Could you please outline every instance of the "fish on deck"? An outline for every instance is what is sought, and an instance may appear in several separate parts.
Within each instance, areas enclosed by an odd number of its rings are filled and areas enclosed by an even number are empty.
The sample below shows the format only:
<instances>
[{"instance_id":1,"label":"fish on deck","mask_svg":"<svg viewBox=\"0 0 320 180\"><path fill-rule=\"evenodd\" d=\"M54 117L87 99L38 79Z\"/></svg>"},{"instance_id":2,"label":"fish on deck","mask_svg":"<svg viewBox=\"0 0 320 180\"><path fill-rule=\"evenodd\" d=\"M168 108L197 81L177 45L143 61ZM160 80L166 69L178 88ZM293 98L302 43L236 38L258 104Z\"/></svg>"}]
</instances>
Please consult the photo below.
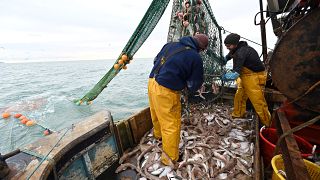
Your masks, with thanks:
<instances>
[{"instance_id":1,"label":"fish on deck","mask_svg":"<svg viewBox=\"0 0 320 180\"><path fill-rule=\"evenodd\" d=\"M118 167L116 172L120 173L127 168L132 169L137 172L141 179L145 178L150 179L228 179L244 177L250 179L253 175L253 155L254 151L253 134L252 129L254 125L253 119L240 119L236 120L231 118L230 111L231 106L217 105L212 107L208 107L202 104L198 105L190 105L190 116L187 121L184 114L182 117L181 131L179 147L180 155L178 162L171 162L173 166L164 166L160 161L160 154L163 153L160 142L152 137L152 130L146 133L140 142L136 150L125 153L121 159L120 164L125 163Z\"/></svg>"}]
</instances>

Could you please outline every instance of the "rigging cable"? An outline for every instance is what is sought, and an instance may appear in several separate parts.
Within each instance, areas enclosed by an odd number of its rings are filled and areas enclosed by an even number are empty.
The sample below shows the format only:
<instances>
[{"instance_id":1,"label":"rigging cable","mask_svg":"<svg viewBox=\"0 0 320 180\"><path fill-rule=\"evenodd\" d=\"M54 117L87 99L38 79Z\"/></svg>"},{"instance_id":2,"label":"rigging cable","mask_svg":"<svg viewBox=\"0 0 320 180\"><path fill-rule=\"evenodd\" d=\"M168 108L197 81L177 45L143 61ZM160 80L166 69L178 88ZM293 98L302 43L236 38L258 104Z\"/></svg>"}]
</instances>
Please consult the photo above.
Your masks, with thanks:
<instances>
[{"instance_id":1,"label":"rigging cable","mask_svg":"<svg viewBox=\"0 0 320 180\"><path fill-rule=\"evenodd\" d=\"M27 180L29 180L31 177L38 169L43 162L48 159L48 157L53 150L65 136L69 130L72 130L74 126L73 123L70 127L65 130L65 131L54 145L44 157L38 164L32 172L28 175Z\"/></svg>"},{"instance_id":2,"label":"rigging cable","mask_svg":"<svg viewBox=\"0 0 320 180\"><path fill-rule=\"evenodd\" d=\"M287 0L286 4L282 12L282 15L280 19L281 23L283 23L283 19L285 10L287 9L287 5L288 5L290 0Z\"/></svg>"},{"instance_id":3,"label":"rigging cable","mask_svg":"<svg viewBox=\"0 0 320 180\"><path fill-rule=\"evenodd\" d=\"M239 36L242 38L257 45L262 46L262 44L261 44L249 39L242 36ZM221 28L222 30L229 33L233 33L229 31L222 27ZM271 50L272 51L274 50L272 49L267 47L267 49Z\"/></svg>"}]
</instances>

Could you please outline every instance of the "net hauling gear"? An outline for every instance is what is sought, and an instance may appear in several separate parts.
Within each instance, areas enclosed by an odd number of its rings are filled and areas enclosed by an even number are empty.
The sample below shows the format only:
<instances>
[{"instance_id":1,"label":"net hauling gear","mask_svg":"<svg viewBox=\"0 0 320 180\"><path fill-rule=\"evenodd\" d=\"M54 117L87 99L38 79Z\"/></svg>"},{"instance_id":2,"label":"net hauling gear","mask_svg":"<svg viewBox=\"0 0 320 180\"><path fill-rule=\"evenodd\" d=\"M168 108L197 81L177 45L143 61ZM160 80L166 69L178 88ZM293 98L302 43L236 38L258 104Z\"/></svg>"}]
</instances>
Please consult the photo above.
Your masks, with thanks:
<instances>
[{"instance_id":1,"label":"net hauling gear","mask_svg":"<svg viewBox=\"0 0 320 180\"><path fill-rule=\"evenodd\" d=\"M220 81L219 77L224 70L224 66L220 64L222 56L222 49L221 32L222 28L218 25L214 17L210 6L208 0L187 1L173 0L173 3L171 17L167 39L168 42L178 41L182 36L193 36L200 33L206 34L209 38L208 49L200 54L203 60L205 73L205 84L210 85L215 81ZM144 16L114 64L110 69L94 87L82 98L73 101L77 104L91 104L91 101L95 99L103 90L108 84L122 69L126 69L127 65L151 33L159 21L170 1L171 0L153 0ZM218 78L211 78L216 77Z\"/></svg>"}]
</instances>

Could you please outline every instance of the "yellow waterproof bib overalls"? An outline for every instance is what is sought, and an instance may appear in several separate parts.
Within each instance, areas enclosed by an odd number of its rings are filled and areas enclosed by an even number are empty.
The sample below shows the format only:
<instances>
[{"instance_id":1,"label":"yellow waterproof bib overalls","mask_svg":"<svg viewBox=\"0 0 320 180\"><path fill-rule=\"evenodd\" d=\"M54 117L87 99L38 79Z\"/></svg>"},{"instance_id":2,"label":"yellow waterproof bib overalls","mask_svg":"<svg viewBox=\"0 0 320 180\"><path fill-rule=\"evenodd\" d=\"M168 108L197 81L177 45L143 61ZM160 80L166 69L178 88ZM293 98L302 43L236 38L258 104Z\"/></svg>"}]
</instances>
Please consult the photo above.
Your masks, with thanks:
<instances>
[{"instance_id":1,"label":"yellow waterproof bib overalls","mask_svg":"<svg viewBox=\"0 0 320 180\"><path fill-rule=\"evenodd\" d=\"M162 139L162 147L165 153L169 156L172 161L177 161L179 157L179 143L180 139L181 119L181 111L180 92L172 90L160 85L156 82L155 78L150 78L148 84L148 91L150 108L153 126L154 126L154 132L153 130L154 137L158 139ZM161 160L164 165L169 165L169 161L166 156L162 155Z\"/></svg>"},{"instance_id":2,"label":"yellow waterproof bib overalls","mask_svg":"<svg viewBox=\"0 0 320 180\"><path fill-rule=\"evenodd\" d=\"M244 66L241 70L240 77L236 80L238 88L235 95L234 100L234 110L231 116L235 118L239 117L243 117L245 116L246 108L246 102L248 98L249 98L254 108L260 119L261 123L267 126L270 126L271 122L271 116L265 99L263 90L266 83L267 74L265 71L259 72L254 72L249 69L245 67Z\"/></svg>"},{"instance_id":3,"label":"yellow waterproof bib overalls","mask_svg":"<svg viewBox=\"0 0 320 180\"><path fill-rule=\"evenodd\" d=\"M154 128L153 133L154 137L158 139L162 139L162 147L163 151L167 154L172 161L177 161L179 157L179 144L180 140L181 120L181 103L180 99L181 93L180 91L175 91L158 84L155 78L149 78L148 87L148 92L150 109L152 121ZM183 47L175 51L168 55L167 56L168 50L165 52L165 56L161 59L161 65L157 69L158 73L161 67L169 57L180 52L191 49L188 47ZM166 165L169 165L170 160L163 153L161 157L161 162Z\"/></svg>"}]
</instances>

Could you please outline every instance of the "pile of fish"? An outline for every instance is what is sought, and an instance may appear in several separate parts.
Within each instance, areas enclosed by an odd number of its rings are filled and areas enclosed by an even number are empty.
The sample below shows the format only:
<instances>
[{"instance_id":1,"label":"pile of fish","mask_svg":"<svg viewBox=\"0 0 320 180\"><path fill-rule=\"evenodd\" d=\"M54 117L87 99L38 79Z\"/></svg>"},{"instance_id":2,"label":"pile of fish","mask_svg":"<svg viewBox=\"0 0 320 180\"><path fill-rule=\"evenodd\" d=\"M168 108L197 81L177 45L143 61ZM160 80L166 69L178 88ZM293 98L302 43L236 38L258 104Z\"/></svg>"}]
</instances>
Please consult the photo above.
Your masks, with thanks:
<instances>
[{"instance_id":1,"label":"pile of fish","mask_svg":"<svg viewBox=\"0 0 320 180\"><path fill-rule=\"evenodd\" d=\"M169 166L164 166L160 161L160 157L162 153L166 156L161 147L161 142L153 138L152 131L145 134L135 149L125 153L120 159L120 165L115 172L118 173L128 168L135 170L140 178L140 180L147 179L155 180L160 179L217 179L251 179L253 174L254 148L254 125L253 118L241 119L231 119L230 106L220 105L208 106L200 104L190 106L190 114L183 114L182 119L179 149L180 155L178 162L171 162Z\"/></svg>"}]
</instances>

